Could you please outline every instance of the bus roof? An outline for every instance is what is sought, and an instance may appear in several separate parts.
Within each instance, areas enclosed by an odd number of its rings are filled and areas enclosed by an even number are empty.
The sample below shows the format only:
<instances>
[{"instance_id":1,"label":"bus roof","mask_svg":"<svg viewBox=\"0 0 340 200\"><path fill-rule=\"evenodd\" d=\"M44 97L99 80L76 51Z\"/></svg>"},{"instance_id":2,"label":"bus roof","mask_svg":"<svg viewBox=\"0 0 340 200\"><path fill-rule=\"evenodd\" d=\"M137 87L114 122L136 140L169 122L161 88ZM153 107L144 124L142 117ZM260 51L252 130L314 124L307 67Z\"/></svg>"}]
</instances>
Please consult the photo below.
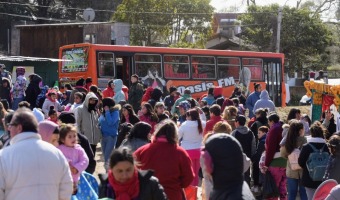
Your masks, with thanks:
<instances>
[{"instance_id":1,"label":"bus roof","mask_svg":"<svg viewBox=\"0 0 340 200\"><path fill-rule=\"evenodd\" d=\"M149 53L154 53L177 54L184 54L205 55L229 56L235 56L258 57L279 58L284 59L284 53L263 52L245 51L223 50L201 49L178 48L162 47L139 46L128 46L118 45L96 44L84 43L80 43L76 44L67 45L60 47L61 50L64 49L74 48L87 46L95 50L110 51L129 52L133 52L140 53L138 52Z\"/></svg>"}]
</instances>

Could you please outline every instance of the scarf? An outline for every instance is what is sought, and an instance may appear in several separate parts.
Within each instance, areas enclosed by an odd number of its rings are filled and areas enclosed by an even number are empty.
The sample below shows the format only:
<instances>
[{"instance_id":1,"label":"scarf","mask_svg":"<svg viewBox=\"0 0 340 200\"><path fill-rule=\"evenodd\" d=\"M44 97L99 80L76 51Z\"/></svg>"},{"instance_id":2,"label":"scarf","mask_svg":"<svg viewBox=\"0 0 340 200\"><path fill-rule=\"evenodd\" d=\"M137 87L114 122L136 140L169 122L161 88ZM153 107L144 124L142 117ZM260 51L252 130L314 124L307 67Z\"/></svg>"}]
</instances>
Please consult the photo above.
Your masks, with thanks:
<instances>
[{"instance_id":1,"label":"scarf","mask_svg":"<svg viewBox=\"0 0 340 200\"><path fill-rule=\"evenodd\" d=\"M121 183L117 182L113 176L113 175L111 170L109 170L109 174L108 179L110 184L113 188L116 198L116 200L130 200L135 198L138 197L140 190L138 174L138 172L137 168L135 168L133 177L125 183Z\"/></svg>"}]
</instances>

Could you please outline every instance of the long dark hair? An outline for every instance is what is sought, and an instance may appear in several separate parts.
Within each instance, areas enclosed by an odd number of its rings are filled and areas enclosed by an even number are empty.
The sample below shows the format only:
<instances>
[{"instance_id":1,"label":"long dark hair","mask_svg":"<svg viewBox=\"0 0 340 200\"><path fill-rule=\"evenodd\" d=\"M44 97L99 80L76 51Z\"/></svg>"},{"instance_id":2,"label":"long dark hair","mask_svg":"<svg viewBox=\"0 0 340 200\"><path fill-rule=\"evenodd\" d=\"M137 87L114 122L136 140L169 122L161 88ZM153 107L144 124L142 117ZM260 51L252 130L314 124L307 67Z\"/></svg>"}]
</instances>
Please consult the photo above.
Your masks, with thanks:
<instances>
[{"instance_id":1,"label":"long dark hair","mask_svg":"<svg viewBox=\"0 0 340 200\"><path fill-rule=\"evenodd\" d=\"M148 136L152 128L148 123L143 122L139 122L135 124L131 130L129 136L128 134L128 139L130 140L134 138L138 138L144 140L148 140Z\"/></svg>"},{"instance_id":2,"label":"long dark hair","mask_svg":"<svg viewBox=\"0 0 340 200\"><path fill-rule=\"evenodd\" d=\"M151 121L158 122L158 118L156 113L154 111L151 105L152 104L146 103L142 106L145 106L146 110L147 108L147 113L145 115L149 117L150 117Z\"/></svg>"},{"instance_id":3,"label":"long dark hair","mask_svg":"<svg viewBox=\"0 0 340 200\"><path fill-rule=\"evenodd\" d=\"M192 121L197 121L198 125L198 128L199 134L202 134L203 131L202 124L198 111L195 109L191 109L186 112L186 116L190 116Z\"/></svg>"},{"instance_id":4,"label":"long dark hair","mask_svg":"<svg viewBox=\"0 0 340 200\"><path fill-rule=\"evenodd\" d=\"M174 145L178 143L178 132L176 124L171 120L170 119L166 119L164 120L156 126L156 130L154 134L156 139L157 138L163 136L165 136L169 144L174 144Z\"/></svg>"},{"instance_id":5,"label":"long dark hair","mask_svg":"<svg viewBox=\"0 0 340 200\"><path fill-rule=\"evenodd\" d=\"M110 157L109 162L109 166L111 170L116 164L118 164L120 162L127 161L131 163L132 164L134 164L134 160L132 151L128 148L126 147L122 147L124 148L120 148L113 150L113 151Z\"/></svg>"},{"instance_id":6,"label":"long dark hair","mask_svg":"<svg viewBox=\"0 0 340 200\"><path fill-rule=\"evenodd\" d=\"M303 129L304 129L303 124L297 120L293 120L290 122L290 126L289 128L285 145L286 150L288 154L292 153L295 148L297 148L297 142L300 135L300 130Z\"/></svg>"},{"instance_id":7,"label":"long dark hair","mask_svg":"<svg viewBox=\"0 0 340 200\"><path fill-rule=\"evenodd\" d=\"M297 113L301 113L300 109L296 108L291 108L291 109L288 114L287 118L287 122L288 122L292 119L296 119L296 115Z\"/></svg>"}]
</instances>

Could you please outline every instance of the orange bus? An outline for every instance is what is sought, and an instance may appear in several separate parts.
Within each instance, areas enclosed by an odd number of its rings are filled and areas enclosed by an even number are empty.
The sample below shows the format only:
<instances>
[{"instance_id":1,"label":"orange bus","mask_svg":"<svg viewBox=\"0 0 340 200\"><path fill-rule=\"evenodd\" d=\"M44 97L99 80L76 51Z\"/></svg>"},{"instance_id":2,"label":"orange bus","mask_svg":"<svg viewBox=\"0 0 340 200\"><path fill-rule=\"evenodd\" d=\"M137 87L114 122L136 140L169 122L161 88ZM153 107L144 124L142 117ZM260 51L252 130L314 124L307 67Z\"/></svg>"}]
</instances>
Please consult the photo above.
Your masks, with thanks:
<instances>
[{"instance_id":1,"label":"orange bus","mask_svg":"<svg viewBox=\"0 0 340 200\"><path fill-rule=\"evenodd\" d=\"M267 89L271 98L274 102L276 106L285 106L286 98L285 84L283 78L284 55L279 53L221 50L156 47L128 46L109 45L83 43L61 46L59 52L59 59L69 60L59 63L59 84L69 83L73 84L80 78L92 77L93 83L100 88L106 88L107 84L110 79L122 79L124 84L128 87L130 83L130 76L137 73L144 86L158 87L165 91L172 85L177 86L179 92L183 93L186 88L190 89L193 97L198 98L207 92L210 87L218 86L223 88L223 97L230 97L236 85L240 87L247 95L254 90L253 83L260 83L262 87Z\"/></svg>"}]
</instances>

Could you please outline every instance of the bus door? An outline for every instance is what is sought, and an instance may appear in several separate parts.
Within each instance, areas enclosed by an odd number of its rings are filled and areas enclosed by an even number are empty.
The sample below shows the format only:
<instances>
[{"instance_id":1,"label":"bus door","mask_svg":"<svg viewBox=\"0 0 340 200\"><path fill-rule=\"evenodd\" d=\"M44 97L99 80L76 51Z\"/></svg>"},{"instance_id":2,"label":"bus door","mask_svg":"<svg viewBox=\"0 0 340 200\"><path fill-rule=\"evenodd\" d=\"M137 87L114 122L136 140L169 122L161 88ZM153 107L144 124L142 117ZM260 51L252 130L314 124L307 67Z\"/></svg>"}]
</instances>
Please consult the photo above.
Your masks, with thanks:
<instances>
[{"instance_id":1,"label":"bus door","mask_svg":"<svg viewBox=\"0 0 340 200\"><path fill-rule=\"evenodd\" d=\"M264 73L266 85L266 90L267 90L272 101L274 102L275 106L280 107L282 106L282 96L281 98L282 92L282 64L278 61L280 60L265 60L264 58Z\"/></svg>"},{"instance_id":2,"label":"bus door","mask_svg":"<svg viewBox=\"0 0 340 200\"><path fill-rule=\"evenodd\" d=\"M129 87L130 83L130 75L131 77L133 63L132 62L133 53L121 52L115 52L115 61L116 77L114 78L120 79L122 80L124 85L128 87Z\"/></svg>"}]
</instances>

